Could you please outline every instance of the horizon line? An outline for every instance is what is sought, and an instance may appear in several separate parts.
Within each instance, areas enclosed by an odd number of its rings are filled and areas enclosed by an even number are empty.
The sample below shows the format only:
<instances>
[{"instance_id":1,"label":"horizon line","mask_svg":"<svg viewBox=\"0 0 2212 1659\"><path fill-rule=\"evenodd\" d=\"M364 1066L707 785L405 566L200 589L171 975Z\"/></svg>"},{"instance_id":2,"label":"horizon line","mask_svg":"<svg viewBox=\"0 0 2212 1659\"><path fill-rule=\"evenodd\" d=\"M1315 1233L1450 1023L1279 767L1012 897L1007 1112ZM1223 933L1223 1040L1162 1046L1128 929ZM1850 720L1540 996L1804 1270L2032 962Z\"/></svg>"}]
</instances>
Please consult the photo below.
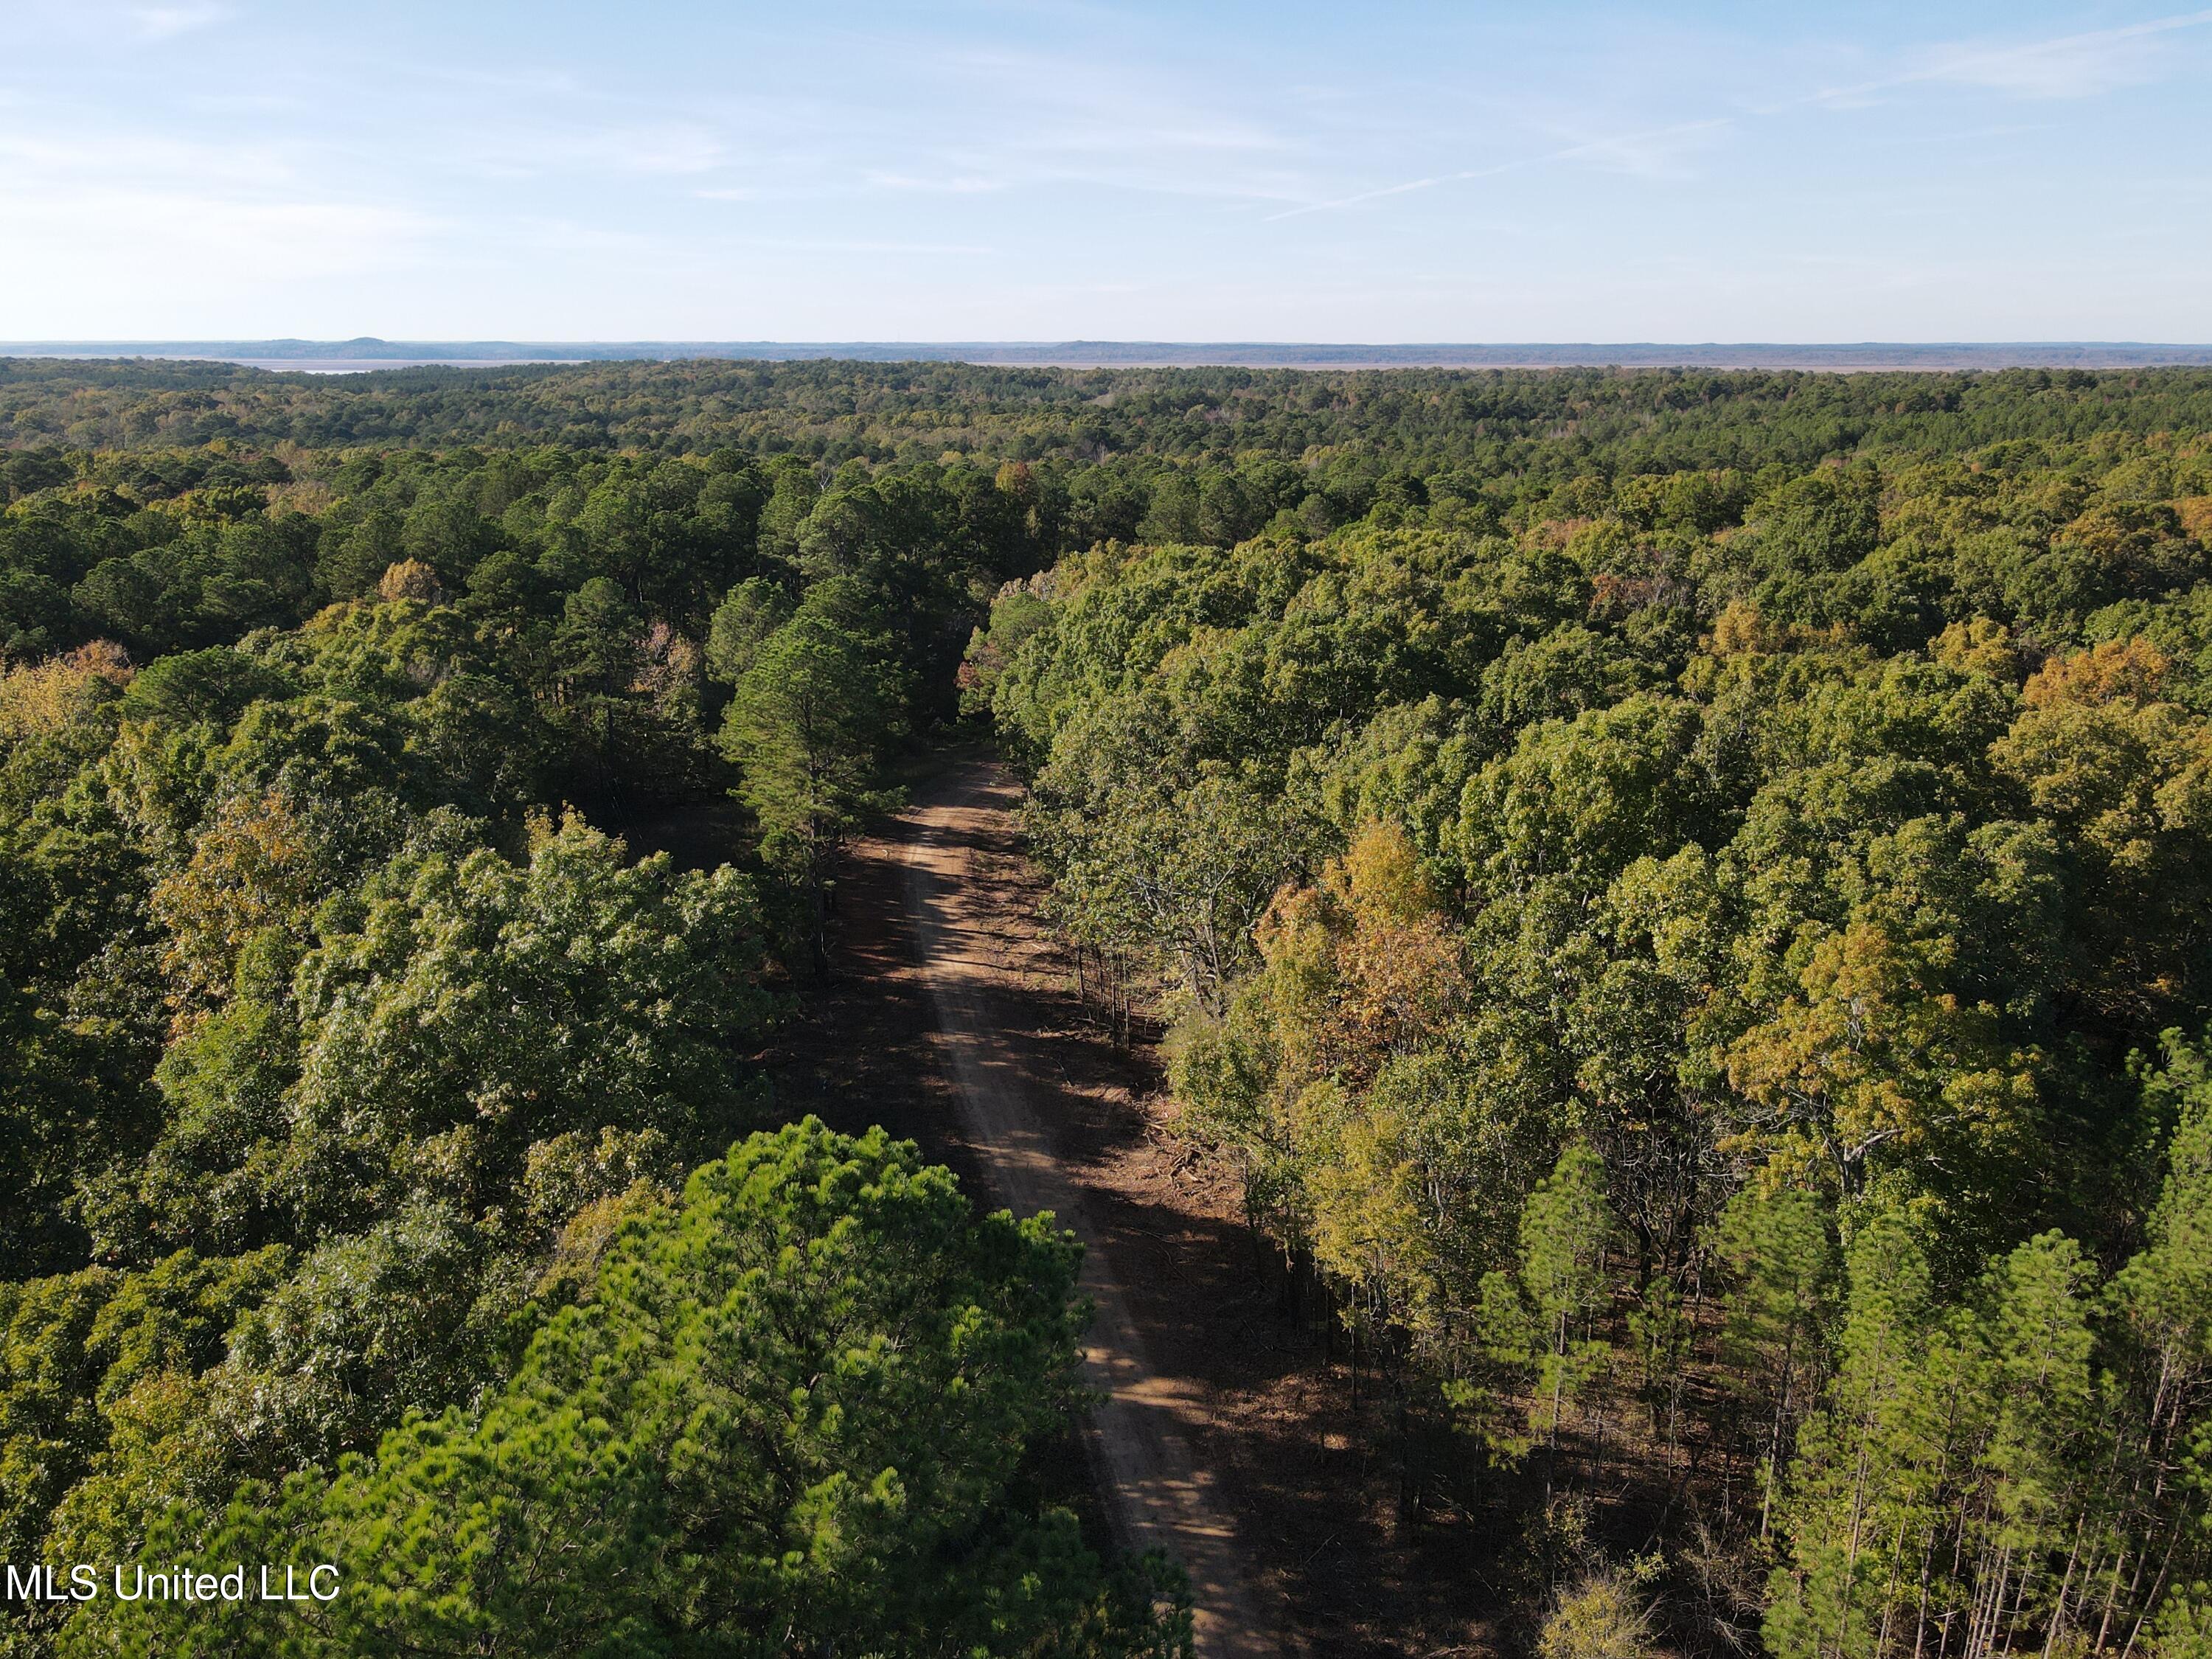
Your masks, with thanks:
<instances>
[{"instance_id":1,"label":"horizon line","mask_svg":"<svg viewBox=\"0 0 2212 1659\"><path fill-rule=\"evenodd\" d=\"M391 339L367 335L319 340L304 337L0 340L0 357L16 361L210 362L271 370L339 372L434 367L489 368L639 362L957 362L980 367L1088 368L1700 368L1717 370L1939 370L2212 367L2212 343L2113 340L1743 342L1355 342L1098 340L903 341Z\"/></svg>"}]
</instances>

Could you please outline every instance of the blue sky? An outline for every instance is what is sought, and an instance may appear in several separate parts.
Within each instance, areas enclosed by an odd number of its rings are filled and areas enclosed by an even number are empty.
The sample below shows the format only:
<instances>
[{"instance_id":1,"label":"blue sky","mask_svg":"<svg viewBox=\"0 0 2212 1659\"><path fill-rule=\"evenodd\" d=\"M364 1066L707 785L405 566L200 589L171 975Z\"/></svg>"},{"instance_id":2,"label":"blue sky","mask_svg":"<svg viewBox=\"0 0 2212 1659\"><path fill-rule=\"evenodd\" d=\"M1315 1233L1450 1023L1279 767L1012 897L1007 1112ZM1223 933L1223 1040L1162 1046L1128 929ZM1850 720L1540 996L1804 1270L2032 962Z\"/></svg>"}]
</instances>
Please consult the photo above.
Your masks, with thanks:
<instances>
[{"instance_id":1,"label":"blue sky","mask_svg":"<svg viewBox=\"0 0 2212 1659\"><path fill-rule=\"evenodd\" d=\"M1020 4L316 3L312 0L0 0L0 337L1131 338L1370 341L2212 338L2212 13L2120 5L1971 4Z\"/></svg>"}]
</instances>

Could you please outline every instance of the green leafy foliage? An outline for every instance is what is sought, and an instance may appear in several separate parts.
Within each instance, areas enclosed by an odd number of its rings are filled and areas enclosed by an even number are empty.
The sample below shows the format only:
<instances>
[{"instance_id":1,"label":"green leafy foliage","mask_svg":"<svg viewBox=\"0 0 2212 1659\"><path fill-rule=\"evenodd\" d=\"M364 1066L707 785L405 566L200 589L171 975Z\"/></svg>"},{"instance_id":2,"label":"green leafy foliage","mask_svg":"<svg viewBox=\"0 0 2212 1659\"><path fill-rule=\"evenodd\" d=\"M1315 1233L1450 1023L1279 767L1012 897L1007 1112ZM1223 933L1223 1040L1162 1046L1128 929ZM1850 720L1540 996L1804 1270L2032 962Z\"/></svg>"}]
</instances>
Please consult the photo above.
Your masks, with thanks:
<instances>
[{"instance_id":1,"label":"green leafy foliage","mask_svg":"<svg viewBox=\"0 0 2212 1659\"><path fill-rule=\"evenodd\" d=\"M854 1141L809 1121L747 1140L627 1224L604 1260L592 1297L542 1328L511 1380L477 1409L410 1416L374 1453L292 1481L281 1508L234 1510L205 1559L279 1543L338 1565L347 1593L288 1628L263 1613L186 1620L157 1605L88 1608L62 1644L64 1653L141 1650L386 1654L509 1648L554 1654L791 1653L1151 1655L1188 1650L1174 1574L1155 1565L1115 1572L1088 1548L1066 1510L1041 1508L1024 1459L1041 1441L1067 1430L1075 1402L1077 1246L1046 1218L978 1217L949 1176L877 1132Z\"/></svg>"},{"instance_id":2,"label":"green leafy foliage","mask_svg":"<svg viewBox=\"0 0 2212 1659\"><path fill-rule=\"evenodd\" d=\"M1485 1345L1492 1358L1528 1373L1528 1431L1556 1448L1566 1409L1586 1389L1607 1358L1607 1344L1589 1334L1608 1291L1604 1261L1613 1224L1601 1189L1602 1163L1589 1146L1577 1140L1564 1149L1556 1165L1529 1195L1520 1218L1518 1260L1513 1272L1494 1271L1483 1279L1479 1315Z\"/></svg>"},{"instance_id":3,"label":"green leafy foliage","mask_svg":"<svg viewBox=\"0 0 2212 1659\"><path fill-rule=\"evenodd\" d=\"M1028 827L1084 981L1128 1036L1159 1019L1187 1127L1238 1160L1252 1219L1321 1284L1384 1389L1405 1520L1580 1541L1522 1583L1526 1635L1561 1652L1744 1645L1825 1659L2195 1652L2212 1598L2204 1030L2212 1024L2212 378L2197 371L1905 376L983 369L941 365L675 363L392 373L337 381L202 365L0 364L0 1525L9 1555L341 1552L381 1622L296 1626L300 1641L627 1653L749 1640L861 1651L1174 1651L1168 1582L1093 1556L1024 1458L1066 1415L1065 1259L1047 1233L975 1218L902 1152L797 1132L681 1179L772 1112L756 1056L820 954L836 859L916 741L985 713L1031 786ZM617 836L734 796L743 818L703 871L632 856ZM151 1634L83 1624L83 1650L144 1651ZM9 1627L9 1652L52 1651L51 1610ZM216 1620L188 1644L274 1639Z\"/></svg>"},{"instance_id":4,"label":"green leafy foliage","mask_svg":"<svg viewBox=\"0 0 2212 1659\"><path fill-rule=\"evenodd\" d=\"M0 543L9 641L0 683L0 1546L14 1563L199 1550L220 1527L278 1547L393 1433L414 1435L343 1555L356 1582L405 1528L500 1510L447 1507L424 1468L458 1455L544 1460L543 1480L597 1507L627 1492L623 1537L666 1563L659 1629L679 1645L708 1613L679 1608L681 1566L720 1534L715 1476L673 1509L561 1439L593 1419L547 1413L550 1383L522 1381L534 1338L602 1293L601 1259L629 1219L670 1212L685 1172L774 1115L759 1055L819 951L819 899L837 843L886 798L878 775L951 695L960 605L996 574L1018 477L816 480L803 464L532 453L244 456L228 448L9 465ZM1018 1628L1071 1652L1174 1650L1174 1626L1152 1620L1152 1569L1099 1560L1021 1457L1064 1426L1068 1307L1048 1240L1011 1315L1035 1343L1021 1364L963 1303L932 1315L945 1364L856 1407L883 1413L867 1468L837 1463L842 1404L825 1405L816 1471L732 1572L763 1618L842 1596L851 1617L942 1623L965 1650ZM967 1201L878 1148L884 1178L919 1182L932 1219L876 1240L900 1261L849 1255L805 1316L830 1341L837 1297L875 1297L879 1358L921 1328L891 1322L1006 1266L1003 1243L962 1263ZM697 1425L671 1389L699 1357L696 1331L594 1410L635 1416L629 1456L665 1462ZM638 855L605 825L690 815L733 793L748 811L703 869ZM732 1384L721 1459L763 1425L834 1344ZM916 1450L938 1445L971 1384L997 1463L931 1485ZM526 1567L507 1558L494 1628L503 1644L536 1632ZM49 1654L66 1607L10 1608L0 1652ZM721 1298L735 1284L670 1263L659 1295ZM376 1613L442 1629L438 1594ZM895 1559L913 1585L893 1609L876 1580ZM204 1638L223 1651L248 1638L219 1620Z\"/></svg>"},{"instance_id":5,"label":"green leafy foliage","mask_svg":"<svg viewBox=\"0 0 2212 1659\"><path fill-rule=\"evenodd\" d=\"M2008 383L1978 380L1923 418L1828 425L1820 458L1778 459L1813 428L1732 380L1697 414L1656 411L1635 437L1607 422L1662 378L1589 395L1589 427L1379 489L1361 520L1279 514L1229 546L1200 523L1204 492L1152 503L1140 544L1102 544L1000 592L965 678L1030 781L1030 823L1063 927L1168 1033L1169 1077L1188 1132L1237 1158L1251 1213L1381 1359L1407 1507L1474 1515L1510 1537L1515 1506L1591 1493L1618 1548L1662 1543L1672 1633L1821 1659L2124 1650L2191 1640L2208 1555L2197 1279L2166 1238L2192 1240L2198 1051L2179 1036L2212 1024L2204 795L2212 750L2203 691L2212 465L2204 420L1999 441L1974 425ZM2057 383L2009 383L2023 419ZM1870 386L1819 390L1831 413Z\"/></svg>"}]
</instances>

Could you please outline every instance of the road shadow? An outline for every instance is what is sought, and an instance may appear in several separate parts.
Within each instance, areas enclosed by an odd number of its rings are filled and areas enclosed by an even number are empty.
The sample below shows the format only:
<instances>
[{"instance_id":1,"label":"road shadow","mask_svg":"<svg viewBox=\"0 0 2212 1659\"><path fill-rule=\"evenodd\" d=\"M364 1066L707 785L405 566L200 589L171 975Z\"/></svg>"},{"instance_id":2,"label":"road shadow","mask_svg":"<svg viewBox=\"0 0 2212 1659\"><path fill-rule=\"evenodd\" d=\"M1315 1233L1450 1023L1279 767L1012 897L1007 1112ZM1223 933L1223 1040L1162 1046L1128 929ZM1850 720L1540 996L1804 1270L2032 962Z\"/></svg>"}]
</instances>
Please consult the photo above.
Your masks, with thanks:
<instances>
[{"instance_id":1,"label":"road shadow","mask_svg":"<svg viewBox=\"0 0 2212 1659\"><path fill-rule=\"evenodd\" d=\"M1082 1214L1061 1218L1097 1240L1109 1258L1149 1364L1172 1401L1137 1408L1172 1412L1199 1464L1221 1484L1218 1499L1236 1516L1241 1547L1287 1613L1293 1650L1317 1655L1426 1655L1492 1650L1497 1632L1470 1614L1469 1561L1489 1549L1449 1523L1405 1524L1377 1422L1385 1405L1372 1377L1357 1379L1341 1334L1297 1301L1283 1262L1243 1221L1234 1176L1171 1134L1160 1119L1160 1076L1150 1049L1118 1047L1076 996L1072 963L1036 921L1042 890L1018 842L1016 786L995 772L967 812L933 814L928 832L967 862L970 880L908 879L908 859L933 795L852 850L830 929L833 979L773 1057L783 1111L809 1111L851 1133L880 1122L982 1192L987 1161L966 1139L919 954L922 928L982 970L963 975L958 993L994 1033L988 1048L967 1056L994 1081L1054 1104L1028 1157L1054 1160L1075 1187Z\"/></svg>"}]
</instances>

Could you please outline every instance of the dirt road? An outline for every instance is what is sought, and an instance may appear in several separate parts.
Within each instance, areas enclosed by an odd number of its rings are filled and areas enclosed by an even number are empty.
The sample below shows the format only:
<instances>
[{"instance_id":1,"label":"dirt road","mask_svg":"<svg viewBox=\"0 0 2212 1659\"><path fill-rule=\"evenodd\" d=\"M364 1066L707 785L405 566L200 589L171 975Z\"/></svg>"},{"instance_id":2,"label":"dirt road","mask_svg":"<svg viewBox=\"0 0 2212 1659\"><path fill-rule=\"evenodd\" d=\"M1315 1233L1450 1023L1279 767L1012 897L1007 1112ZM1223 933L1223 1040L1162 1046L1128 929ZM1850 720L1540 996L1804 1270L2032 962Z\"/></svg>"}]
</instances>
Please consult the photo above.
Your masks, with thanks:
<instances>
[{"instance_id":1,"label":"dirt road","mask_svg":"<svg viewBox=\"0 0 2212 1659\"><path fill-rule=\"evenodd\" d=\"M1322 1308L1292 1315L1279 1256L1244 1226L1237 1173L1164 1132L1152 1056L1117 1046L1085 1018L1066 960L1036 921L1043 889L1016 844L1017 788L996 766L971 759L917 787L917 805L849 851L830 928L830 979L813 989L766 1060L785 1115L811 1112L849 1133L881 1124L951 1167L969 1188L1018 1210L1050 1207L1090 1243L1088 1286L1098 1303L1092 1373L1110 1399L1090 1446L1107 1517L1130 1543L1161 1542L1184 1558L1199 1585L1205 1652L1385 1659L1494 1651L1491 1632L1464 1607L1469 1543L1463 1528L1436 1523L1410 1533L1398 1524L1390 1465L1374 1453L1379 1425ZM637 839L709 866L728 853L689 819Z\"/></svg>"},{"instance_id":2,"label":"dirt road","mask_svg":"<svg viewBox=\"0 0 2212 1659\"><path fill-rule=\"evenodd\" d=\"M1003 1002L1010 972L1018 979L1035 938L1006 929L1001 913L981 890L989 873L978 866L1000 837L1014 791L995 768L973 762L943 776L910 814L902 892L941 1052L953 1084L966 1141L997 1199L1020 1214L1048 1210L1086 1243L1082 1286L1097 1307L1085 1356L1087 1378L1106 1398L1094 1413L1088 1445L1107 1510L1125 1547L1165 1548L1187 1566L1194 1592L1199 1651L1208 1659L1280 1655L1279 1617L1253 1583L1218 1482L1192 1450L1205 1404L1190 1385L1165 1376L1152 1364L1106 1238L1060 1152L1055 1109L1059 1082L1016 1037L1025 1022Z\"/></svg>"}]
</instances>

